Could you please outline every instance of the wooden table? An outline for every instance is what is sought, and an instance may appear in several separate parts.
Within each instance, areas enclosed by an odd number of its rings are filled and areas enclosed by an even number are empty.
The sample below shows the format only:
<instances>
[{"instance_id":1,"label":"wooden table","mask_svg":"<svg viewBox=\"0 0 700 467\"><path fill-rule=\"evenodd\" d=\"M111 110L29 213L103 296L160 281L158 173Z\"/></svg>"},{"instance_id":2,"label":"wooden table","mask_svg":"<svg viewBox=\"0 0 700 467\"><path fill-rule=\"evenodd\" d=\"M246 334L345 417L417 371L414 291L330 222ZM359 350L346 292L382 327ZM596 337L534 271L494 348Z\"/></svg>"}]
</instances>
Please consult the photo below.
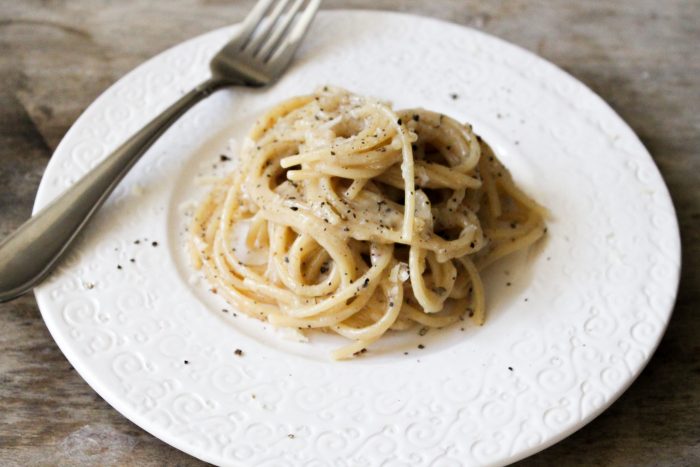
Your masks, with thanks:
<instances>
[{"instance_id":1,"label":"wooden table","mask_svg":"<svg viewBox=\"0 0 700 467\"><path fill-rule=\"evenodd\" d=\"M635 384L604 414L565 441L525 461L520 465L700 465L700 317L695 314L700 306L700 8L699 0L560 1L392 0L326 0L324 8L372 8L403 11L450 20L488 32L525 47L569 71L609 102L639 135L657 162L674 198L683 236L683 274L673 320L654 358ZM253 1L189 0L174 2L150 2L145 0L48 2L0 0L0 238L5 236L28 217L40 177L56 145L81 112L102 91L137 64L168 47L190 37L241 19ZM32 294L0 306L0 465L201 465L198 461L152 437L108 406L75 372L54 343L43 323Z\"/></svg>"}]
</instances>

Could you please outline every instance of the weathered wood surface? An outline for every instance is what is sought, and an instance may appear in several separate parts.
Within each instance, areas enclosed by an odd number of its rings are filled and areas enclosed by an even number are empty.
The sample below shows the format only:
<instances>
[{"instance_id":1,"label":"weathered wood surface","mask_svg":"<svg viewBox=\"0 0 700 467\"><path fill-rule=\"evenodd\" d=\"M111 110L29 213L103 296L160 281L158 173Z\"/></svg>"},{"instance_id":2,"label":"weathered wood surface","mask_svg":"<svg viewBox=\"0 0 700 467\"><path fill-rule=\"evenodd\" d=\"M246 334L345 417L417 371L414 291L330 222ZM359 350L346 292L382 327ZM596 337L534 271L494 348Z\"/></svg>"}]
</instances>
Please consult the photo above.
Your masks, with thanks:
<instances>
[{"instance_id":1,"label":"weathered wood surface","mask_svg":"<svg viewBox=\"0 0 700 467\"><path fill-rule=\"evenodd\" d=\"M532 50L569 71L606 99L641 137L655 159L668 184L678 212L683 238L683 275L673 320L654 358L635 384L604 414L565 441L523 462L522 465L700 465L700 319L695 314L700 306L700 5L697 0L645 0L580 2L511 0L499 2L452 0L326 0L324 8L368 8L406 11L445 19L481 29ZM83 109L103 90L136 65L160 51L187 38L241 19L253 1L193 0L167 2L62 0L26 1L0 0L0 238L28 217L38 182L55 146ZM0 307L0 465L201 465L196 460L172 448L138 428L112 409L77 375L52 340L41 319L34 298L30 295Z\"/></svg>"}]
</instances>

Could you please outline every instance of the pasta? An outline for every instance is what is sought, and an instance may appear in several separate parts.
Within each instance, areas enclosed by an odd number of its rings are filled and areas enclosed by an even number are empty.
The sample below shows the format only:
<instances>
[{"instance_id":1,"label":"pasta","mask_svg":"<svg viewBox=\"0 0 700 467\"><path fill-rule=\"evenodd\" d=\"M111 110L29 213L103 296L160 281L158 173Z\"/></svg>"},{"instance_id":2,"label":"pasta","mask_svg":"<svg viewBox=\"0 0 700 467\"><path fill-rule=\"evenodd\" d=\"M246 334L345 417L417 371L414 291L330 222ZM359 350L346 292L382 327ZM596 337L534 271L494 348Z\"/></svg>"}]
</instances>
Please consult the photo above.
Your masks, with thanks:
<instances>
[{"instance_id":1,"label":"pasta","mask_svg":"<svg viewBox=\"0 0 700 467\"><path fill-rule=\"evenodd\" d=\"M338 88L324 87L312 95L293 98L271 109L256 122L241 151L240 167L216 183L193 217L190 246L195 266L203 270L214 290L241 311L276 326L334 332L352 341L332 354L338 360L363 352L385 333L415 327L445 327L469 315L478 325L485 322L485 296L479 272L501 257L530 246L543 235L545 210L521 191L488 145L470 127L446 116L423 109L394 111L387 103L355 95Z\"/></svg>"}]
</instances>

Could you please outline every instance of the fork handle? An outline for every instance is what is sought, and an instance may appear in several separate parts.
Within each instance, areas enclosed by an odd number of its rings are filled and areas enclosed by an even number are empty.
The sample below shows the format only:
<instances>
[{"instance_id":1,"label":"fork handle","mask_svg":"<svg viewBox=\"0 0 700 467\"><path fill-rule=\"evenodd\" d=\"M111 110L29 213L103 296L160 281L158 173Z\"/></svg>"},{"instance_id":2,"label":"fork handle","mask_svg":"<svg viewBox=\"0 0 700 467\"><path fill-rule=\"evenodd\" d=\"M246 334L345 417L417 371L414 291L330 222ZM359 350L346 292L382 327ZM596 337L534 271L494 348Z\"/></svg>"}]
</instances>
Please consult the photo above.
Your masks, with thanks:
<instances>
[{"instance_id":1,"label":"fork handle","mask_svg":"<svg viewBox=\"0 0 700 467\"><path fill-rule=\"evenodd\" d=\"M23 224L0 244L0 302L9 301L28 291L46 277L60 258L133 165L162 134L184 113L201 100L225 85L224 81L212 77L183 96L125 142L117 149L47 206Z\"/></svg>"}]
</instances>

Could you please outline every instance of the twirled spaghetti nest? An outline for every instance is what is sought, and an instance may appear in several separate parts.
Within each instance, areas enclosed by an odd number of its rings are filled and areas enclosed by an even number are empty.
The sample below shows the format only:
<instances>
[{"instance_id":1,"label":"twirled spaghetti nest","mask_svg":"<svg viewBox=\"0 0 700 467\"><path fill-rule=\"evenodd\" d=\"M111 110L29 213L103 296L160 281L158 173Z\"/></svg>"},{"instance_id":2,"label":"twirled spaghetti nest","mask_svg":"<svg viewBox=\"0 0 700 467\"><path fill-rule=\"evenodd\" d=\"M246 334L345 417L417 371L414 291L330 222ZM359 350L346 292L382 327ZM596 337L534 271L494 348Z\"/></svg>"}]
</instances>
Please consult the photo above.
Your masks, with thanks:
<instances>
[{"instance_id":1,"label":"twirled spaghetti nest","mask_svg":"<svg viewBox=\"0 0 700 467\"><path fill-rule=\"evenodd\" d=\"M422 109L394 111L385 103L327 87L312 95L294 98L275 107L256 122L242 150L238 169L216 184L195 215L191 231L194 258L218 292L241 311L275 325L301 329L318 328L339 334L353 341L332 354L336 358L347 358L367 347L389 330L404 330L417 324L427 327L444 327L467 315L480 324L485 320L484 293L479 271L501 257L535 243L544 233L544 210L516 187L509 173L486 143L473 133L472 128L440 114Z\"/></svg>"}]
</instances>

